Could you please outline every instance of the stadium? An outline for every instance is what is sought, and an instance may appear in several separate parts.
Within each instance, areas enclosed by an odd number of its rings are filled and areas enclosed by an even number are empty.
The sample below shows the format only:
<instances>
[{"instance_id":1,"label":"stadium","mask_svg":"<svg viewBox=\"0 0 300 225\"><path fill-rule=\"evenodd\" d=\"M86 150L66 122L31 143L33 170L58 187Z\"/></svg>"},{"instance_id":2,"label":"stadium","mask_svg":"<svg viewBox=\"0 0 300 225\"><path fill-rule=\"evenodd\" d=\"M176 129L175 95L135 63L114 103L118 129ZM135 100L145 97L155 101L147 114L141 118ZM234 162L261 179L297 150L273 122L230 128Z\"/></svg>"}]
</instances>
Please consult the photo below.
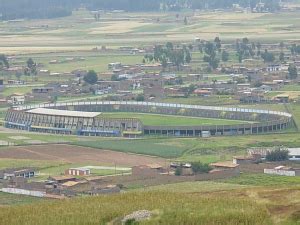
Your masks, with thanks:
<instances>
[{"instance_id":1,"label":"stadium","mask_svg":"<svg viewBox=\"0 0 300 225\"><path fill-rule=\"evenodd\" d=\"M136 137L144 135L166 136L199 137L203 137L229 135L244 135L268 133L272 133L285 130L294 125L291 113L265 110L206 106L145 102L95 101L84 102L54 103L12 107L7 111L5 119L5 127L12 129L17 129L32 132L92 136L121 137ZM149 114L166 115L183 118L204 118L230 120L240 122L228 125L226 123L213 125L200 124L190 125L174 125L160 126L148 124L144 124L142 120L134 117L134 113ZM132 113L133 117L123 118L110 118L105 116L105 112L115 113L120 112Z\"/></svg>"}]
</instances>

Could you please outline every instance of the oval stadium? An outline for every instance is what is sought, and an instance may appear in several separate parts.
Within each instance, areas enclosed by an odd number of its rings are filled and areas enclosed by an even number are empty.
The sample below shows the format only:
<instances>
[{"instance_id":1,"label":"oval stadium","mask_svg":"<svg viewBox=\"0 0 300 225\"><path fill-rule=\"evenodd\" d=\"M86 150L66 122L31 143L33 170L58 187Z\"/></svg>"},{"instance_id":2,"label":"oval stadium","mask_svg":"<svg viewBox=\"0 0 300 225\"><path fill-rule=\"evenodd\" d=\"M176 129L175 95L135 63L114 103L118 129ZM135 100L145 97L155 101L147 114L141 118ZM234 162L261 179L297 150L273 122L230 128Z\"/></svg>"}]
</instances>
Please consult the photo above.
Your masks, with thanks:
<instances>
[{"instance_id":1,"label":"oval stadium","mask_svg":"<svg viewBox=\"0 0 300 225\"><path fill-rule=\"evenodd\" d=\"M5 127L12 129L17 129L32 132L89 136L128 137L132 138L144 135L166 136L195 137L204 137L228 135L245 135L278 132L293 126L293 119L291 114L283 112L265 110L222 107L191 105L147 102L96 101L83 102L55 103L13 107L8 110L5 119ZM153 122L143 121L143 116L152 115ZM166 123L170 118L174 119L172 123ZM161 116L159 121L156 116ZM210 124L206 121L212 121Z\"/></svg>"}]
</instances>

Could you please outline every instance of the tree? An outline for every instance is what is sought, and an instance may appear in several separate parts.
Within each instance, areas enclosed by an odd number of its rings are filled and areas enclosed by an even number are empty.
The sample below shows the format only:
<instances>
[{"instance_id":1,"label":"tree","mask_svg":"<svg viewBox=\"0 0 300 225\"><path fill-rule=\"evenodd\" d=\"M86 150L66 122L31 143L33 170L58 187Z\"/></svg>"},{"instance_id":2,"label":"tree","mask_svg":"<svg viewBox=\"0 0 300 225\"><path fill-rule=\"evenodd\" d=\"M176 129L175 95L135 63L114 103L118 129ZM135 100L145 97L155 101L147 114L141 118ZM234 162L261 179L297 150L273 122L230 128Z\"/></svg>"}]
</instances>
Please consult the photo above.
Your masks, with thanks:
<instances>
[{"instance_id":1,"label":"tree","mask_svg":"<svg viewBox=\"0 0 300 225\"><path fill-rule=\"evenodd\" d=\"M32 58L29 58L26 63L27 65L27 66L24 71L24 74L28 76L32 76L32 80L33 79L33 75L37 75L37 65Z\"/></svg>"},{"instance_id":2,"label":"tree","mask_svg":"<svg viewBox=\"0 0 300 225\"><path fill-rule=\"evenodd\" d=\"M161 63L164 70L167 67L168 63L172 63L175 67L176 65L177 70L180 70L181 66L185 63L187 63L191 62L192 56L191 58L191 54L189 50L190 49L183 45L181 49L179 45L175 50L173 44L169 42L164 46L159 45L155 46L153 55L147 55L144 57L147 61L152 59L157 62Z\"/></svg>"},{"instance_id":3,"label":"tree","mask_svg":"<svg viewBox=\"0 0 300 225\"><path fill-rule=\"evenodd\" d=\"M285 45L283 41L282 40L279 44L280 50L281 48L281 52L282 52Z\"/></svg>"},{"instance_id":4,"label":"tree","mask_svg":"<svg viewBox=\"0 0 300 225\"><path fill-rule=\"evenodd\" d=\"M289 151L284 149L278 148L276 150L267 152L266 159L268 161L283 161L288 160L288 157Z\"/></svg>"},{"instance_id":5,"label":"tree","mask_svg":"<svg viewBox=\"0 0 300 225\"><path fill-rule=\"evenodd\" d=\"M178 166L175 171L175 176L181 176L182 174L182 168Z\"/></svg>"},{"instance_id":6,"label":"tree","mask_svg":"<svg viewBox=\"0 0 300 225\"><path fill-rule=\"evenodd\" d=\"M9 63L6 56L4 54L0 54L0 66L3 67L9 68Z\"/></svg>"},{"instance_id":7,"label":"tree","mask_svg":"<svg viewBox=\"0 0 300 225\"><path fill-rule=\"evenodd\" d=\"M265 52L261 54L261 56L266 64L268 62L273 62L275 59L275 57L273 53L267 51L269 50L265 49Z\"/></svg>"},{"instance_id":8,"label":"tree","mask_svg":"<svg viewBox=\"0 0 300 225\"><path fill-rule=\"evenodd\" d=\"M144 95L143 94L139 94L136 98L136 101L140 101L140 102L144 101Z\"/></svg>"},{"instance_id":9,"label":"tree","mask_svg":"<svg viewBox=\"0 0 300 225\"><path fill-rule=\"evenodd\" d=\"M84 76L83 80L87 83L92 85L96 83L97 83L98 79L97 73L93 70L89 70L87 74Z\"/></svg>"},{"instance_id":10,"label":"tree","mask_svg":"<svg viewBox=\"0 0 300 225\"><path fill-rule=\"evenodd\" d=\"M284 62L285 60L285 54L282 52L280 52L279 58L280 62Z\"/></svg>"},{"instance_id":11,"label":"tree","mask_svg":"<svg viewBox=\"0 0 300 225\"><path fill-rule=\"evenodd\" d=\"M296 79L298 76L298 71L296 66L292 64L290 64L288 68L289 76L290 79Z\"/></svg>"},{"instance_id":12,"label":"tree","mask_svg":"<svg viewBox=\"0 0 300 225\"><path fill-rule=\"evenodd\" d=\"M187 25L188 25L188 21L186 15L184 18L184 24Z\"/></svg>"},{"instance_id":13,"label":"tree","mask_svg":"<svg viewBox=\"0 0 300 225\"><path fill-rule=\"evenodd\" d=\"M219 52L221 51L221 41L219 37L216 37L214 40L216 47Z\"/></svg>"},{"instance_id":14,"label":"tree","mask_svg":"<svg viewBox=\"0 0 300 225\"><path fill-rule=\"evenodd\" d=\"M187 51L185 57L185 61L186 63L190 63L192 58L191 59L191 55L189 51Z\"/></svg>"},{"instance_id":15,"label":"tree","mask_svg":"<svg viewBox=\"0 0 300 225\"><path fill-rule=\"evenodd\" d=\"M210 42L207 42L204 47L204 51L206 54L203 58L204 61L208 63L209 63L210 68L212 69L216 69L218 67L219 63L219 59L216 58L216 48L214 44Z\"/></svg>"},{"instance_id":16,"label":"tree","mask_svg":"<svg viewBox=\"0 0 300 225\"><path fill-rule=\"evenodd\" d=\"M17 72L16 75L17 79L20 81L22 74L21 72Z\"/></svg>"},{"instance_id":17,"label":"tree","mask_svg":"<svg viewBox=\"0 0 300 225\"><path fill-rule=\"evenodd\" d=\"M227 62L229 59L229 53L225 50L223 50L222 53L222 60L223 62Z\"/></svg>"},{"instance_id":18,"label":"tree","mask_svg":"<svg viewBox=\"0 0 300 225\"><path fill-rule=\"evenodd\" d=\"M96 21L100 21L100 17L101 15L99 11L95 13L94 16L94 17Z\"/></svg>"},{"instance_id":19,"label":"tree","mask_svg":"<svg viewBox=\"0 0 300 225\"><path fill-rule=\"evenodd\" d=\"M207 173L211 170L213 169L208 165L210 164L204 164L200 162L193 162L192 164L191 162L191 167L193 171L195 174L200 173Z\"/></svg>"}]
</instances>

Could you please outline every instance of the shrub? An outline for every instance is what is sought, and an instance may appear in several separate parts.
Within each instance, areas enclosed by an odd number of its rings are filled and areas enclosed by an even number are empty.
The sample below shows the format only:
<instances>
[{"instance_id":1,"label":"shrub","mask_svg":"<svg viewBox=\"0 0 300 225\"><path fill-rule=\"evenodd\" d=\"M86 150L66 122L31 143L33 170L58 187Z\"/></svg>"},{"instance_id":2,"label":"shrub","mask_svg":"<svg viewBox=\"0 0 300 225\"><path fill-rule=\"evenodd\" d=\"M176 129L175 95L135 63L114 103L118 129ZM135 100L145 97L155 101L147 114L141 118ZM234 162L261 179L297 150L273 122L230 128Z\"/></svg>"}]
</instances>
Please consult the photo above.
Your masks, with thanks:
<instances>
[{"instance_id":1,"label":"shrub","mask_svg":"<svg viewBox=\"0 0 300 225\"><path fill-rule=\"evenodd\" d=\"M269 161L283 161L288 160L288 156L289 152L288 150L277 149L274 151L268 152L266 156L266 160Z\"/></svg>"},{"instance_id":2,"label":"shrub","mask_svg":"<svg viewBox=\"0 0 300 225\"><path fill-rule=\"evenodd\" d=\"M181 167L177 167L175 171L175 175L177 176L181 176L182 172L182 168Z\"/></svg>"},{"instance_id":3,"label":"shrub","mask_svg":"<svg viewBox=\"0 0 300 225\"><path fill-rule=\"evenodd\" d=\"M194 173L208 173L212 168L208 165L210 164L204 164L200 162L193 162L192 164L191 162L192 169Z\"/></svg>"}]
</instances>

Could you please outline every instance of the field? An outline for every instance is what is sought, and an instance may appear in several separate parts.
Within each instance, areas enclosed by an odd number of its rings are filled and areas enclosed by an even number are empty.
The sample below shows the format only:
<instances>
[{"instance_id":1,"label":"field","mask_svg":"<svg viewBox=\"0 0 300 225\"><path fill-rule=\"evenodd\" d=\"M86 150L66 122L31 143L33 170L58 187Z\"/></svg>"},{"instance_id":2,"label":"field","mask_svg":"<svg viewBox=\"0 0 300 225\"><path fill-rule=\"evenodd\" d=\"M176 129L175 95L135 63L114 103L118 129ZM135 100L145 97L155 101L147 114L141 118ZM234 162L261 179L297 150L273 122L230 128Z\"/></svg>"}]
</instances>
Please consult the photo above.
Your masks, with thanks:
<instances>
[{"instance_id":1,"label":"field","mask_svg":"<svg viewBox=\"0 0 300 225\"><path fill-rule=\"evenodd\" d=\"M46 200L38 198L27 196L23 196L11 194L8 194L0 192L0 207L16 205L23 205L35 203L43 201L45 201Z\"/></svg>"},{"instance_id":2,"label":"field","mask_svg":"<svg viewBox=\"0 0 300 225\"><path fill-rule=\"evenodd\" d=\"M244 121L230 120L221 119L201 118L180 116L162 115L153 114L131 113L103 113L99 116L103 117L102 116L106 118L133 118L140 119L143 123L144 125L155 126L200 126L221 125L232 125L248 123Z\"/></svg>"},{"instance_id":3,"label":"field","mask_svg":"<svg viewBox=\"0 0 300 225\"><path fill-rule=\"evenodd\" d=\"M81 141L73 143L76 145L84 146L102 149L106 149L108 148L116 151L127 152L158 156L168 158L178 158L182 160L191 161L199 160L205 162L213 162L222 159L231 159L232 156L241 154L245 154L245 150L249 147L252 147L281 145L289 147L298 147L300 144L300 137L298 133L288 133L286 134L275 134L261 135L241 136L213 137L208 139L186 138L151 138L135 140L101 140Z\"/></svg>"},{"instance_id":4,"label":"field","mask_svg":"<svg viewBox=\"0 0 300 225\"><path fill-rule=\"evenodd\" d=\"M288 225L297 224L299 221L299 193L299 189L293 188L264 188L266 189L254 188L240 189L233 192L231 189L222 191L218 190L207 193L201 189L190 192L191 188L187 188L185 193L175 192L155 191L133 192L119 195L82 198L58 201L49 203L38 203L25 206L2 207L0 213L1 223L10 225L23 224L29 225L38 224L53 224L60 225L78 224L82 225L89 224L106 224L113 221L116 223L121 220L123 216L137 210L145 209L152 211L153 215L151 219L140 224L200 224L204 225L221 224L236 224L269 225L273 224ZM207 185L204 181L203 186Z\"/></svg>"},{"instance_id":5,"label":"field","mask_svg":"<svg viewBox=\"0 0 300 225\"><path fill-rule=\"evenodd\" d=\"M152 157L128 154L119 152L115 152L106 150L98 150L84 147L80 147L67 145L38 145L34 146L30 146L8 147L0 149L0 158L9 159L15 159L36 160L41 161L41 160L58 162L65 163L73 163L89 165L93 166L94 164L99 165L114 166L116 165L121 166L125 166L144 165L154 163L166 163L163 159Z\"/></svg>"},{"instance_id":6,"label":"field","mask_svg":"<svg viewBox=\"0 0 300 225\"><path fill-rule=\"evenodd\" d=\"M90 50L95 47L103 45L114 46L143 43L144 44L155 42L178 41L191 41L198 36L204 39L211 39L218 35L224 40L247 37L253 39L259 39L257 38L272 40L280 39L287 40L292 40L297 38L299 34L299 13L265 14L229 13L226 12L210 13L199 13L185 12L181 13L179 21L175 19L175 13L109 13L102 15L100 22L94 21L93 15L86 11L77 11L70 17L61 19L4 23L0 25L1 31L0 51L4 53L15 53L20 52L25 53L63 51L75 51ZM184 25L183 20L184 16L188 16L189 25ZM156 22L158 17L161 22ZM125 21L126 16L129 19Z\"/></svg>"},{"instance_id":7,"label":"field","mask_svg":"<svg viewBox=\"0 0 300 225\"><path fill-rule=\"evenodd\" d=\"M242 174L238 177L232 178L225 181L226 183L233 184L243 185L260 186L272 186L276 185L277 187L282 186L291 186L300 185L300 177L291 177L281 176L262 174L254 174L249 173L245 174Z\"/></svg>"}]
</instances>

